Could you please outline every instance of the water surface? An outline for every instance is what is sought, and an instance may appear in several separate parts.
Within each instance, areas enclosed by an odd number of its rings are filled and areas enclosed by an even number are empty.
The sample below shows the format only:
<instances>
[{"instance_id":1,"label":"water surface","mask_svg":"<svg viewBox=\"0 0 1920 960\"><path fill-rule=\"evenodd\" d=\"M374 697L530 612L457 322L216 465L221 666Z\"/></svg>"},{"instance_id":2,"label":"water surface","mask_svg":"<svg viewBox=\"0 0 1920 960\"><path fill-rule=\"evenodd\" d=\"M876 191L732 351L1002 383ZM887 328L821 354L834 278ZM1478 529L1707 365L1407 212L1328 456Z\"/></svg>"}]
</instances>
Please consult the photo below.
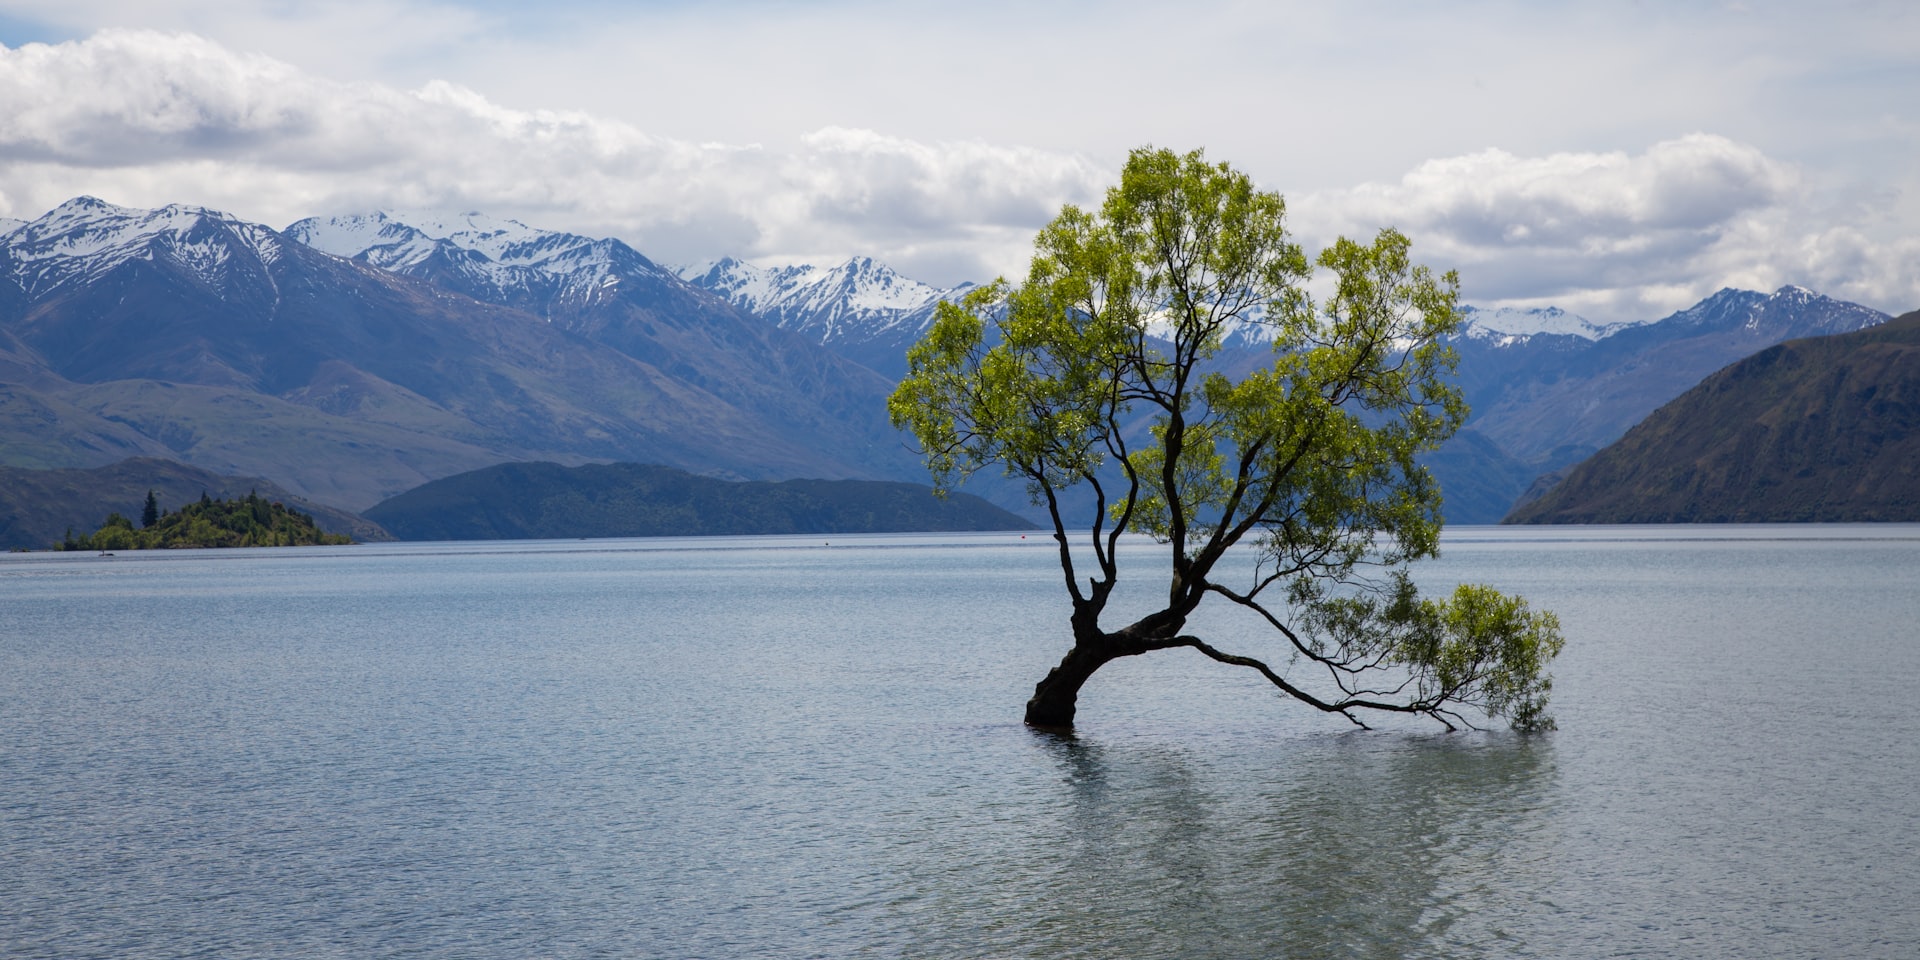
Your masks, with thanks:
<instances>
[{"instance_id":1,"label":"water surface","mask_svg":"<svg viewBox=\"0 0 1920 960\"><path fill-rule=\"evenodd\" d=\"M1279 699L1254 675L1178 651L1113 664L1087 687L1077 738L1038 735L1017 723L1030 686L1065 649L1065 594L1047 541L998 535L533 542L0 557L0 955L12 957L1290 957L1915 956L1919 951L1920 724L1911 708L1920 671L1920 527L1458 528L1424 583L1490 582L1560 613L1570 642L1555 671L1559 732L1532 738L1403 724L1366 732ZM1245 625L1225 616L1200 623L1226 647L1281 657ZM1156 553L1133 545L1130 566L1146 575Z\"/></svg>"}]
</instances>

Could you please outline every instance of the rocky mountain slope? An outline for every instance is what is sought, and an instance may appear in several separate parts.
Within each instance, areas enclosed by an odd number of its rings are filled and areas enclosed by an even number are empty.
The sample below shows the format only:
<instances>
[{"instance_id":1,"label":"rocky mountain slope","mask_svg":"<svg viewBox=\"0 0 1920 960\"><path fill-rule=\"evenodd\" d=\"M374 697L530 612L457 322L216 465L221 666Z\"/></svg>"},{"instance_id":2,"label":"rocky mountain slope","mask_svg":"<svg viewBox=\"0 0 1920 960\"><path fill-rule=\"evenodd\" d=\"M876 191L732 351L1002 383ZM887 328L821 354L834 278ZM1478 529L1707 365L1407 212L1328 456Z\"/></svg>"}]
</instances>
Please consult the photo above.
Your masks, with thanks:
<instances>
[{"instance_id":1,"label":"rocky mountain slope","mask_svg":"<svg viewBox=\"0 0 1920 960\"><path fill-rule=\"evenodd\" d=\"M1453 343L1460 357L1459 380L1473 413L1466 431L1425 460L1449 492L1447 514L1456 523L1497 523L1539 476L1568 468L1624 434L1632 425L1715 370L1782 340L1858 330L1885 321L1885 314L1788 285L1771 294L1725 289L1690 308L1656 321L1598 324L1559 309L1485 310L1464 306L1465 324ZM760 268L733 259L683 269L690 281L725 296L741 307L896 378L904 373L904 351L923 333L938 299L962 294L910 282L871 260L854 260L831 270L809 267ZM1237 374L1267 363L1268 341L1257 323L1230 335L1219 366Z\"/></svg>"},{"instance_id":2,"label":"rocky mountain slope","mask_svg":"<svg viewBox=\"0 0 1920 960\"><path fill-rule=\"evenodd\" d=\"M384 214L302 220L281 232L192 206L135 211L80 197L36 220L0 222L0 463L35 467L94 466L130 456L171 457L224 473L268 476L306 497L355 509L432 479L508 460L656 462L738 479L800 476L922 479L920 465L885 420L884 399L940 300L964 294L915 282L863 257L832 267L759 268L732 259L671 272L619 241L542 230L477 214L443 217ZM1857 330L1885 320L1876 312L1789 286L1772 294L1727 290L1655 323L1597 325L1558 310L1473 311L1455 344L1473 417L1459 438L1427 460L1448 490L1454 522L1494 522L1537 477L1575 464L1714 370L1784 339ZM1268 362L1257 326L1237 334L1221 364L1228 369ZM983 477L980 490L1005 507L1023 505L1017 489Z\"/></svg>"},{"instance_id":3,"label":"rocky mountain slope","mask_svg":"<svg viewBox=\"0 0 1920 960\"><path fill-rule=\"evenodd\" d=\"M93 466L140 454L170 457L223 473L271 477L296 494L350 508L364 507L427 480L507 460L644 460L743 477L906 475L915 465L884 419L885 378L749 316L647 262L619 243L532 232L491 249L438 246L412 264L418 276L323 252L294 237L209 210L179 206L137 211L82 197L0 236L0 463L43 467Z\"/></svg>"},{"instance_id":4,"label":"rocky mountain slope","mask_svg":"<svg viewBox=\"0 0 1920 960\"><path fill-rule=\"evenodd\" d=\"M1721 370L1653 413L1618 441L1571 471L1563 482L1507 518L1517 523L1594 523L1920 521L1920 311L1867 330L1781 343Z\"/></svg>"},{"instance_id":5,"label":"rocky mountain slope","mask_svg":"<svg viewBox=\"0 0 1920 960\"><path fill-rule=\"evenodd\" d=\"M1788 285L1771 294L1725 289L1690 308L1654 322L1613 329L1598 337L1545 332L1529 335L1504 334L1473 322L1456 342L1460 380L1473 414L1469 423L1507 452L1542 473L1569 466L1615 440L1646 415L1724 366L1784 340L1854 331L1884 322L1885 314Z\"/></svg>"},{"instance_id":6,"label":"rocky mountain slope","mask_svg":"<svg viewBox=\"0 0 1920 960\"><path fill-rule=\"evenodd\" d=\"M905 277L870 258L854 258L830 269L806 265L764 268L729 258L683 268L679 274L692 284L712 292L783 329L802 335L893 380L905 376L905 352L932 323L937 302L963 296L972 284L942 290Z\"/></svg>"}]
</instances>

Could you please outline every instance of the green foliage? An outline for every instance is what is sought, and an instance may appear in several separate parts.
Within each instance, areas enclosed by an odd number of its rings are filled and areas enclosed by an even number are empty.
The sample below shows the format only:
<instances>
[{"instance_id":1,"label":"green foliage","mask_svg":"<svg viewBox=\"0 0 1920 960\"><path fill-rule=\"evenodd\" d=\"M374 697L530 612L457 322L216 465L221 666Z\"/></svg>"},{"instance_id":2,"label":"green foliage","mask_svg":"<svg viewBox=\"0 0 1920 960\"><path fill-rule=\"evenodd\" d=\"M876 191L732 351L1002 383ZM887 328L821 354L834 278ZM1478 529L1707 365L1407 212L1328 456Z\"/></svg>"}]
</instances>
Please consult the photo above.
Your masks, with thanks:
<instances>
[{"instance_id":1,"label":"green foliage","mask_svg":"<svg viewBox=\"0 0 1920 960\"><path fill-rule=\"evenodd\" d=\"M64 550L119 550L199 547L291 546L350 543L352 538L320 531L311 516L250 493L243 499L213 500L203 492L199 501L187 504L179 512L159 513L154 523L136 531L131 521L117 512L111 513L94 534L75 539L70 529L58 548Z\"/></svg>"},{"instance_id":2,"label":"green foliage","mask_svg":"<svg viewBox=\"0 0 1920 960\"><path fill-rule=\"evenodd\" d=\"M1468 411L1451 378L1455 357L1442 339L1458 327L1457 278L1412 262L1408 238L1389 228L1365 243L1342 238L1310 261L1285 230L1282 197L1255 189L1247 175L1192 153L1136 149L1098 212L1068 206L1039 234L1026 283L996 282L941 308L889 404L894 424L913 431L940 490L991 464L1023 479L1053 519L1066 585L1075 605L1076 647L1097 661L1175 646L1192 646L1224 662L1255 666L1292 696L1354 719L1360 709L1420 713L1448 723L1467 704L1531 729L1545 725L1546 665L1560 645L1555 621L1482 587L1443 602L1419 600L1403 570L1411 562L1438 552L1441 493L1416 458L1456 432ZM1292 656L1320 665L1331 694L1319 696L1248 658L1223 654L1179 629L1207 595L1250 608L1287 640ZM1171 573L1166 608L1119 630L1092 629L1118 579L1117 537L1131 530L1169 546ZM1271 363L1235 379L1212 364L1226 336L1246 327L1263 327L1275 345ZM1216 575L1231 548L1245 544L1258 551L1253 580L1237 589ZM1064 497L1090 496L1095 517L1083 540L1068 535ZM1315 267L1329 275L1331 293L1318 303L1305 290Z\"/></svg>"}]
</instances>

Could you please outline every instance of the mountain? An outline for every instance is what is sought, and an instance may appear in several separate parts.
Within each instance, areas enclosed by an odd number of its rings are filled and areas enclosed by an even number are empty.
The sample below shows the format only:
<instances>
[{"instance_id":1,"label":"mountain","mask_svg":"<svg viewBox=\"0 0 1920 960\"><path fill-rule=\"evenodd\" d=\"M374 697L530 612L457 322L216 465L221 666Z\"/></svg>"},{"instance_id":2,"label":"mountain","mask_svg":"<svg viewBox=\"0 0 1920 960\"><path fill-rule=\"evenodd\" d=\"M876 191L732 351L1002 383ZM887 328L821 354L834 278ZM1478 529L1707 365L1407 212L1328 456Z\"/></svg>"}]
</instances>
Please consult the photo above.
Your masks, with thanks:
<instances>
[{"instance_id":1,"label":"mountain","mask_svg":"<svg viewBox=\"0 0 1920 960\"><path fill-rule=\"evenodd\" d=\"M1508 454L1485 435L1472 427L1464 427L1440 447L1418 458L1439 484L1443 497L1443 512L1449 524L1495 524L1508 513L1520 492L1526 489L1536 475L1534 468Z\"/></svg>"},{"instance_id":2,"label":"mountain","mask_svg":"<svg viewBox=\"0 0 1920 960\"><path fill-rule=\"evenodd\" d=\"M1652 414L1621 439L1570 472L1565 480L1507 518L1514 523L1600 523L1920 521L1920 311L1865 330L1780 343L1719 371Z\"/></svg>"},{"instance_id":3,"label":"mountain","mask_svg":"<svg viewBox=\"0 0 1920 960\"><path fill-rule=\"evenodd\" d=\"M1471 424L1515 457L1546 471L1568 466L1617 439L1648 414L1720 368L1784 340L1854 331L1884 322L1886 314L1789 285L1771 294L1725 289L1689 308L1652 323L1615 327L1597 338L1570 333L1505 334L1471 323L1455 341L1461 385L1472 411Z\"/></svg>"},{"instance_id":4,"label":"mountain","mask_svg":"<svg viewBox=\"0 0 1920 960\"><path fill-rule=\"evenodd\" d=\"M432 479L504 461L647 461L728 477L921 478L921 467L885 419L884 398L941 300L965 293L914 282L865 257L831 267L756 268L733 259L670 272L618 240L547 231L478 214L444 217L381 214L301 220L282 233L195 206L132 210L81 197L36 220L0 222L0 464L38 467L93 466L136 455L176 458L223 473L269 476L300 495L357 509ZM1720 367L1787 338L1862 329L1885 315L1789 286L1770 295L1729 289L1655 323L1598 325L1559 310L1466 310L1459 379L1473 411L1469 431L1427 460L1450 492L1454 522L1493 522L1538 476L1563 470L1620 436L1647 413ZM1234 333L1223 368L1268 362L1256 325ZM975 489L1005 506L1024 507L1017 485L982 478Z\"/></svg>"},{"instance_id":5,"label":"mountain","mask_svg":"<svg viewBox=\"0 0 1920 960\"><path fill-rule=\"evenodd\" d=\"M892 381L821 347L813 338L781 329L657 265L621 241L543 230L475 213L449 218L386 214L302 220L288 227L288 236L318 249L454 291L479 301L520 310L649 365L768 426L776 436L800 441L838 469L811 468L816 476L894 476L917 467L886 418L885 403Z\"/></svg>"},{"instance_id":6,"label":"mountain","mask_svg":"<svg viewBox=\"0 0 1920 960\"><path fill-rule=\"evenodd\" d=\"M1461 305L1463 336L1476 339L1501 339L1524 338L1544 334L1596 341L1633 327L1644 325L1644 322L1627 321L1608 324L1596 324L1580 316L1555 307L1522 309L1510 308L1483 309L1470 305Z\"/></svg>"},{"instance_id":7,"label":"mountain","mask_svg":"<svg viewBox=\"0 0 1920 960\"><path fill-rule=\"evenodd\" d=\"M1452 344L1460 356L1459 381L1473 414L1458 438L1424 459L1448 493L1447 517L1455 523L1497 523L1538 477L1568 468L1614 440L1651 411L1723 366L1785 339L1860 329L1885 320L1879 312L1789 286L1770 294L1728 289L1661 320L1599 324L1557 308L1483 309L1463 305L1464 324ZM896 379L904 373L906 348L923 333L937 299L961 294L907 281L871 260L855 259L830 270L807 266L763 269L731 259L682 269L689 281L725 296L738 305ZM1270 362L1268 330L1257 322L1229 332L1218 367L1235 375Z\"/></svg>"},{"instance_id":8,"label":"mountain","mask_svg":"<svg viewBox=\"0 0 1920 960\"><path fill-rule=\"evenodd\" d=\"M366 541L392 540L392 535L378 525L359 516L298 497L263 478L223 476L163 458L131 458L110 465L88 469L39 470L0 466L0 549L47 549L60 542L67 530L82 534L96 529L110 512L138 519L148 490L154 491L162 510L173 510L205 494L217 499L238 499L255 492L269 501L280 501L314 516L320 529Z\"/></svg>"},{"instance_id":9,"label":"mountain","mask_svg":"<svg viewBox=\"0 0 1920 960\"><path fill-rule=\"evenodd\" d=\"M1033 524L975 497L956 493L943 501L926 486L899 482L800 480L776 482L727 482L661 466L626 463L566 467L551 463L512 463L436 480L375 506L366 513L406 540L538 539L596 537L864 533L880 532L1031 529Z\"/></svg>"},{"instance_id":10,"label":"mountain","mask_svg":"<svg viewBox=\"0 0 1920 960\"><path fill-rule=\"evenodd\" d=\"M801 265L765 269L732 258L686 267L679 272L683 278L784 329L806 337L895 381L906 374L905 352L930 327L939 300L963 297L973 284L943 290L908 278L869 258L860 257L830 268Z\"/></svg>"},{"instance_id":11,"label":"mountain","mask_svg":"<svg viewBox=\"0 0 1920 960\"><path fill-rule=\"evenodd\" d=\"M1426 460L1449 494L1447 513L1452 522L1494 523L1518 501L1549 485L1558 475L1626 433L1633 425L1713 372L1782 340L1860 330L1884 322L1886 314L1788 285L1771 294L1725 289L1689 308L1654 322L1599 325L1560 311L1466 311L1466 322L1452 344L1459 357L1458 380L1472 412L1465 431Z\"/></svg>"},{"instance_id":12,"label":"mountain","mask_svg":"<svg viewBox=\"0 0 1920 960\"><path fill-rule=\"evenodd\" d=\"M288 234L195 206L136 211L81 197L0 236L0 463L45 467L95 466L135 455L166 456L223 473L269 476L297 494L350 508L370 505L420 482L508 460L648 460L743 477L906 475L915 464L884 419L885 378L771 327L648 263L622 244L528 230L439 245L413 264L419 277L321 251Z\"/></svg>"}]
</instances>

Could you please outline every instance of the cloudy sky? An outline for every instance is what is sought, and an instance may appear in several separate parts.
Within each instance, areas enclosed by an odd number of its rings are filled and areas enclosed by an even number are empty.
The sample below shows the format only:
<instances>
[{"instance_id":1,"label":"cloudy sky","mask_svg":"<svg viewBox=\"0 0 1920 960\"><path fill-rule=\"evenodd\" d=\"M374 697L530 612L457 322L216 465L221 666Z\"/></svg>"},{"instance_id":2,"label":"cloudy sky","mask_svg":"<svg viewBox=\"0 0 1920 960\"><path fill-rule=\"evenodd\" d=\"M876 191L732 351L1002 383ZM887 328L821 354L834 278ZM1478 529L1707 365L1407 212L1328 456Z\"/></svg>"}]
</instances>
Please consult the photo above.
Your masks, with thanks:
<instances>
[{"instance_id":1,"label":"cloudy sky","mask_svg":"<svg viewBox=\"0 0 1920 960\"><path fill-rule=\"evenodd\" d=\"M1920 306L1920 11L1911 2L1233 2L729 2L566 0L536 5L497 0L0 0L0 215L28 220L80 193L125 205L204 204L280 228L303 216L389 209L486 212L549 228L621 237L664 263L734 255L765 264L871 255L940 285L1022 272L1031 234L1066 202L1096 202L1131 147L1202 148L1288 196L1294 229L1309 246L1394 225L1410 234L1425 262L1461 270L1467 300L1482 305L1559 305L1601 321L1660 317L1724 286L1769 290L1791 282L1897 314Z\"/></svg>"}]
</instances>

